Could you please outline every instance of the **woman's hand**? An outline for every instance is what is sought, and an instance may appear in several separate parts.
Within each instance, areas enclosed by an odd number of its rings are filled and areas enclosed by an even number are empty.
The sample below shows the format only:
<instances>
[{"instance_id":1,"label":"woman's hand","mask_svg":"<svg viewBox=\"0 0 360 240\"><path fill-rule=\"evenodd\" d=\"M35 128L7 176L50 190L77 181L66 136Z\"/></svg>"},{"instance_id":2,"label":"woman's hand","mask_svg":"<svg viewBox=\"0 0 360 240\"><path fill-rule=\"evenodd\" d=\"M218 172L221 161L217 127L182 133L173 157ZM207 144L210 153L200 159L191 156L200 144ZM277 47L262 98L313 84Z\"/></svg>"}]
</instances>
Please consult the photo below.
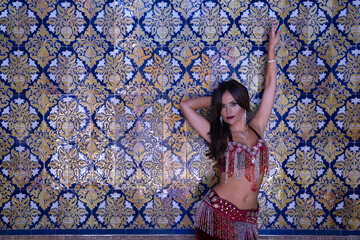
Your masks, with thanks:
<instances>
[{"instance_id":1,"label":"woman's hand","mask_svg":"<svg viewBox=\"0 0 360 240\"><path fill-rule=\"evenodd\" d=\"M280 22L278 22L274 27L274 21L271 21L271 29L269 35L269 50L272 49L274 49L277 44L279 41L280 37L280 33L281 27L278 29Z\"/></svg>"}]
</instances>

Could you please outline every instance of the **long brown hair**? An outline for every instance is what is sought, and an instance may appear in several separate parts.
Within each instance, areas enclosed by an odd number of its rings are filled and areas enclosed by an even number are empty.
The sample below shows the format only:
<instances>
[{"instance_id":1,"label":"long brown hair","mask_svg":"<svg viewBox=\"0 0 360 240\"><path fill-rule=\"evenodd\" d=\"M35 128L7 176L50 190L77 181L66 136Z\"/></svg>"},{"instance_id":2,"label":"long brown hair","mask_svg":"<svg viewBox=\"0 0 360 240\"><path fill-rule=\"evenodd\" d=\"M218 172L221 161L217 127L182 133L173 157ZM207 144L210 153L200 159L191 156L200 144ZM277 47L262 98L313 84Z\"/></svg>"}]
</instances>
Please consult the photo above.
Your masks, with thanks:
<instances>
[{"instance_id":1,"label":"long brown hair","mask_svg":"<svg viewBox=\"0 0 360 240\"><path fill-rule=\"evenodd\" d=\"M208 156L212 157L215 161L219 162L226 150L227 145L229 140L232 141L232 138L229 126L226 122L220 120L221 113L222 107L222 98L223 94L227 91L231 93L237 104L248 112L250 112L250 101L248 91L246 87L237 81L233 79L223 82L217 87L213 93L211 103L210 131L211 142L209 148Z\"/></svg>"}]
</instances>

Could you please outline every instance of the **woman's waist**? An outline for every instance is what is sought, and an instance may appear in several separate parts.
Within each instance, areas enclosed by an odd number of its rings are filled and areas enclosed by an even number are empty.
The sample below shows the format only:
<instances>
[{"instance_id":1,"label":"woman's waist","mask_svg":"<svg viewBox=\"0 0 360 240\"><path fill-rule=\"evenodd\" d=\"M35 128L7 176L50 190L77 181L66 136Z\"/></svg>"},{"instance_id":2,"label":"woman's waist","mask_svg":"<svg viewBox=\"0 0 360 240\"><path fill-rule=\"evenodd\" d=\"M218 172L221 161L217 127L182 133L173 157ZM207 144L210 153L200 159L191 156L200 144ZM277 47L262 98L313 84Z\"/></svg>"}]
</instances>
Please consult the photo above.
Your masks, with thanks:
<instances>
[{"instance_id":1,"label":"woman's waist","mask_svg":"<svg viewBox=\"0 0 360 240\"><path fill-rule=\"evenodd\" d=\"M257 208L258 202L258 190L256 191L252 191L251 188L251 184L245 179L236 180L236 182L234 182L230 179L227 183L221 182L214 187L213 189L217 192L220 197L226 200L231 202L237 207L240 209L252 209Z\"/></svg>"}]
</instances>

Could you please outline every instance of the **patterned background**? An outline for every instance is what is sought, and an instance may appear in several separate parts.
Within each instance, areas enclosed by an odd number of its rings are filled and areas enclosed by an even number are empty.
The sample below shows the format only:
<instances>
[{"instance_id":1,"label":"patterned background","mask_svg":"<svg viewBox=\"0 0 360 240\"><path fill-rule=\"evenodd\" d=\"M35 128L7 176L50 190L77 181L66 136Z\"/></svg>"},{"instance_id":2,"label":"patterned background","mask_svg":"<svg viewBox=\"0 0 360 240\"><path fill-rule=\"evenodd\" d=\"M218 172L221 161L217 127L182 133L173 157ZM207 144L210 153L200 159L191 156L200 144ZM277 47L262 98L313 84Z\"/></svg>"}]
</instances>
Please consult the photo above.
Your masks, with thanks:
<instances>
[{"instance_id":1,"label":"patterned background","mask_svg":"<svg viewBox=\"0 0 360 240\"><path fill-rule=\"evenodd\" d=\"M206 155L207 146L183 118L178 105L182 99L210 94L217 84L232 77L239 79L249 88L254 110L261 97L266 63L267 34L271 18L280 21L282 35L277 51L279 73L276 100L266 136L271 153L270 170L259 196L260 212L259 229L296 230L360 230L360 98L359 94L360 70L360 0L254 0L172 0L124 0L120 1L90 0L0 0L0 7L0 216L0 228L4 230L67 229L192 229L197 203L206 190L218 180Z\"/></svg>"}]
</instances>

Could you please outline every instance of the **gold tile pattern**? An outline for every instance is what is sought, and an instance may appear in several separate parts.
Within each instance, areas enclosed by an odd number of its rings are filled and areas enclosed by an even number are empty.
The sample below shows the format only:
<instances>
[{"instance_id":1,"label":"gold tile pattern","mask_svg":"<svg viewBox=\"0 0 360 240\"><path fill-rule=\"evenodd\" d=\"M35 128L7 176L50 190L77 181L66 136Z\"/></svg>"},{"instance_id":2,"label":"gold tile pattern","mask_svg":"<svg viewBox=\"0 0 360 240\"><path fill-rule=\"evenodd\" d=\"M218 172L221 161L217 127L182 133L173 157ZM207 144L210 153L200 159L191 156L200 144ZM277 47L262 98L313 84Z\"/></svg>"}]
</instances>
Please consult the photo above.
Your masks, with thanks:
<instances>
[{"instance_id":1,"label":"gold tile pattern","mask_svg":"<svg viewBox=\"0 0 360 240\"><path fill-rule=\"evenodd\" d=\"M249 90L254 111L261 99L267 58L266 51L271 20L280 21L281 39L276 51L278 62L278 85L273 113L265 135L270 151L270 168L259 195L260 214L259 229L278 231L282 236L263 235L264 239L309 239L315 236L284 235L282 231L295 230L303 231L314 230L317 239L344 239L343 236L317 235L318 231L328 231L340 235L345 231L356 234L360 229L360 87L360 4L358 0L280 0L208 0L204 1L168 0L109 1L99 0L0 0L0 228L5 235L7 231L29 231L28 235L18 236L8 235L5 239L20 239L47 238L47 236L30 236L34 231L62 231L91 230L95 233L111 229L130 230L141 235L108 235L110 239L193 239L185 232L193 229L194 214L201 196L218 181L219 169L206 157L207 145L184 119L178 107L181 100L198 96L209 95L218 84L231 78L240 79ZM140 234L144 230L177 230L185 233L176 235ZM96 235L75 237L87 239L103 239ZM208 108L199 112L208 118ZM59 232L57 238L67 238ZM350 236L346 239L358 239Z\"/></svg>"}]
</instances>

